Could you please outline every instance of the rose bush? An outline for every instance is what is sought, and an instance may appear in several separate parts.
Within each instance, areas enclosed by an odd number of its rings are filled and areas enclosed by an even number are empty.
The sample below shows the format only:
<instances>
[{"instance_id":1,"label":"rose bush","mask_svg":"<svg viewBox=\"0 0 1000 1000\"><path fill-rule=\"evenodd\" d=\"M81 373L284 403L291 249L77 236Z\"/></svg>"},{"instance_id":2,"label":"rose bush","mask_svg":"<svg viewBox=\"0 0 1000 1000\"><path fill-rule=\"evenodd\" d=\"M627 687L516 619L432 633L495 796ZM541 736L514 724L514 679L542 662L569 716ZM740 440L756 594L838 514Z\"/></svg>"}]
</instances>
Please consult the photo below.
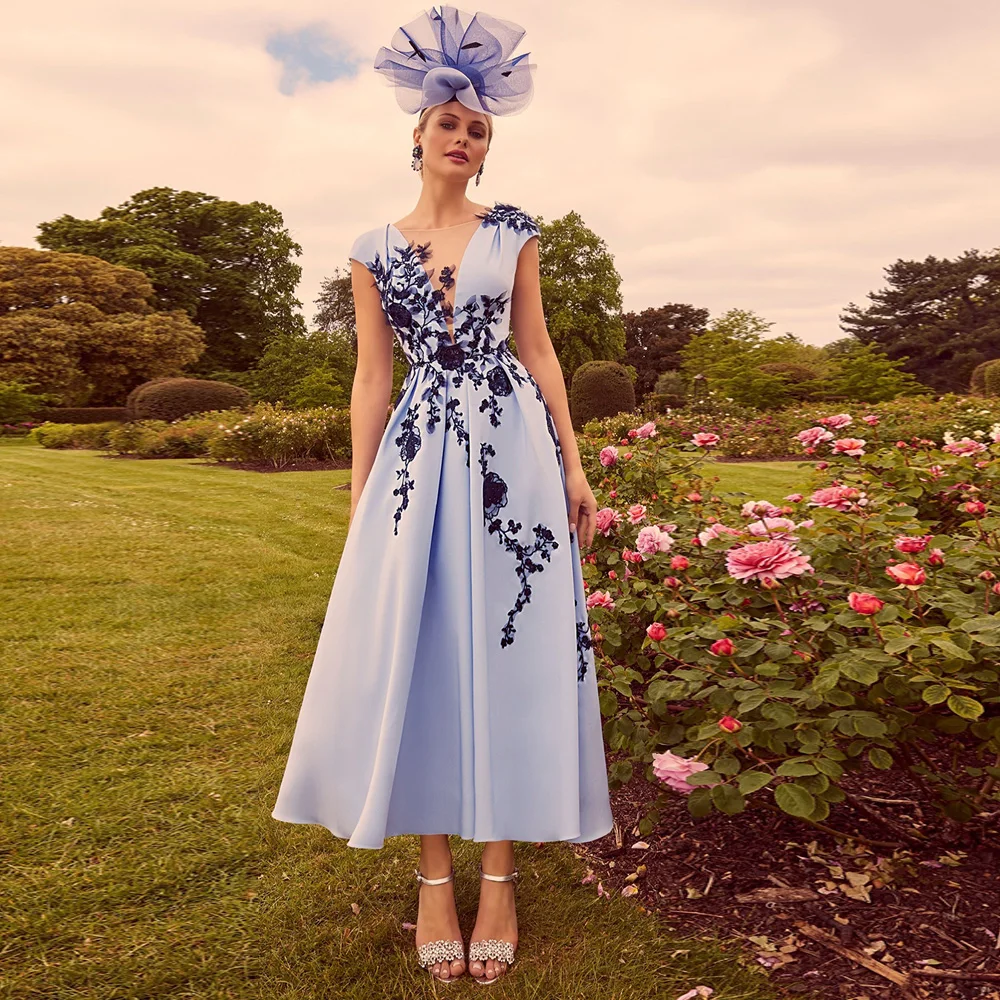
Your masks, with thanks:
<instances>
[{"instance_id":1,"label":"rose bush","mask_svg":"<svg viewBox=\"0 0 1000 1000\"><path fill-rule=\"evenodd\" d=\"M716 496L701 463L711 447L703 437L678 448L663 441L658 420L620 432L629 451L591 435L580 438L581 453L599 505L593 549L583 557L607 744L625 757L611 766L612 783L628 781L637 765L664 791L684 785L692 813L739 813L750 799L768 800L789 814L817 822L845 797L841 778L864 761L877 768L908 767L919 773L949 817L962 822L981 812L1000 778L1000 613L1000 519L995 483L1000 470L1000 445L963 455L931 446L831 449L802 473L812 480L805 492L734 505ZM927 749L941 738L956 738L981 758L974 767L944 773L931 765ZM664 801L660 796L639 825L649 833Z\"/></svg>"},{"instance_id":2,"label":"rose bush","mask_svg":"<svg viewBox=\"0 0 1000 1000\"><path fill-rule=\"evenodd\" d=\"M903 440L910 444L926 438L943 445L966 437L987 444L1000 432L1000 399L947 395L936 399L909 397L876 404L845 403L836 412L815 404L797 406L774 412L756 411L724 401L706 411L693 407L674 410L663 416L644 409L590 422L583 428L586 434L619 443L638 424L655 416L660 439L678 444L686 443L694 433L716 433L721 441L714 453L725 458L764 459L797 455L803 450L794 437L800 431L817 425L831 434L831 438L862 438L875 445ZM835 428L818 424L820 419L845 415L850 421Z\"/></svg>"}]
</instances>

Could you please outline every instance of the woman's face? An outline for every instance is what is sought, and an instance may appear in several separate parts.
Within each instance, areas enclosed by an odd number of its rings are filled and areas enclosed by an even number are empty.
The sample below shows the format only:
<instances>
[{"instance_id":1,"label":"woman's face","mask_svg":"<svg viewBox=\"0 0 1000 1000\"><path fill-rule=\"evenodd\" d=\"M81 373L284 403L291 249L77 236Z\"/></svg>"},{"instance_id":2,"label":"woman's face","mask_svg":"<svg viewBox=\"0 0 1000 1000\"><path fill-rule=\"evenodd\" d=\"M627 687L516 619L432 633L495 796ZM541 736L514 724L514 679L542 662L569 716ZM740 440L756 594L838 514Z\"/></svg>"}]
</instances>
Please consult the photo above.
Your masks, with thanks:
<instances>
[{"instance_id":1,"label":"woman's face","mask_svg":"<svg viewBox=\"0 0 1000 1000\"><path fill-rule=\"evenodd\" d=\"M424 170L450 178L467 180L477 173L485 157L488 145L486 120L482 113L473 111L456 99L433 108L422 136L414 140L423 146L422 162Z\"/></svg>"}]
</instances>

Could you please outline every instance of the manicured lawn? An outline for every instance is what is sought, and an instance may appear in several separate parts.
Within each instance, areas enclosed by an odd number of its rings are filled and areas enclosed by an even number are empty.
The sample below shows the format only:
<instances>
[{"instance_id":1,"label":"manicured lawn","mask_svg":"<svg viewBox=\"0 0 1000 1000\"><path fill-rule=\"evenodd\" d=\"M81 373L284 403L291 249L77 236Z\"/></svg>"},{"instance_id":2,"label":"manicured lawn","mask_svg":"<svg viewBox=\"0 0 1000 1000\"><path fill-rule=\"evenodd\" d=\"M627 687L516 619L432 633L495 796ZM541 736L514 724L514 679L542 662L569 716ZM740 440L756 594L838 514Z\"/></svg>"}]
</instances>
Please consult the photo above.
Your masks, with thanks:
<instances>
[{"instance_id":1,"label":"manicured lawn","mask_svg":"<svg viewBox=\"0 0 1000 1000\"><path fill-rule=\"evenodd\" d=\"M782 498L790 493L798 491L804 492L810 476L812 463L783 462L739 463L716 462L704 465L702 473L707 476L720 476L717 494L735 499L765 499L780 505Z\"/></svg>"},{"instance_id":2,"label":"manicured lawn","mask_svg":"<svg viewBox=\"0 0 1000 1000\"><path fill-rule=\"evenodd\" d=\"M2 954L0 985L6 997L113 998L405 998L436 995L401 924L416 919L416 838L391 838L382 852L353 850L321 828L280 824L269 817L344 537L349 506L348 472L260 474L220 469L190 461L114 460L93 452L47 451L24 441L0 443L4 604L0 628L3 665ZM520 945L510 976L492 988L492 997L673 999L699 983L713 986L717 1000L768 1000L779 995L762 977L711 942L671 940L651 917L625 898L598 899L594 885L580 886L585 867L566 844L518 844ZM460 917L467 937L475 915L477 846L454 839ZM479 990L469 979L436 993ZM746 486L747 466L727 466L739 479Z\"/></svg>"}]
</instances>

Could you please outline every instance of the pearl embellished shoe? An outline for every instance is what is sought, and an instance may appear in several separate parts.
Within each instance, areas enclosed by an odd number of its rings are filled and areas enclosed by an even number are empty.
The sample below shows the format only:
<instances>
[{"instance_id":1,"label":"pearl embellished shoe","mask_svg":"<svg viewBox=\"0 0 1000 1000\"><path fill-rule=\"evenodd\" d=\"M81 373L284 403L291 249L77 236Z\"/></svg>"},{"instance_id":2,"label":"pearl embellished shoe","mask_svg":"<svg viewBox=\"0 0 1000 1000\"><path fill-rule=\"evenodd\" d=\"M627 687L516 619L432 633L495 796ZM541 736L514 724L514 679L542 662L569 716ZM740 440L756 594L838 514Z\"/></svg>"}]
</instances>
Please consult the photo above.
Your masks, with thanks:
<instances>
[{"instance_id":1,"label":"pearl embellished shoe","mask_svg":"<svg viewBox=\"0 0 1000 1000\"><path fill-rule=\"evenodd\" d=\"M508 968L513 963L515 951L514 945L507 941L492 938L487 940L472 941L469 945L467 968L471 965L471 961L480 961L484 963L484 972L482 978L473 978L477 984L484 985L495 983L506 974L507 970L491 979L485 975L485 960L492 959L507 963ZM497 882L515 881L520 873L516 869L509 875L500 876L484 873L481 863L479 867L481 878Z\"/></svg>"},{"instance_id":2,"label":"pearl embellished shoe","mask_svg":"<svg viewBox=\"0 0 1000 1000\"><path fill-rule=\"evenodd\" d=\"M460 939L454 940L436 940L417 947L418 961L422 968L427 968L438 962L449 962L457 960L465 961L464 942ZM454 870L447 876L434 879L427 879L416 868L413 873L419 882L430 885L444 884L454 879ZM459 975L452 975L446 979L435 975L432 971L432 978L441 983L450 983L465 976L464 972Z\"/></svg>"}]
</instances>

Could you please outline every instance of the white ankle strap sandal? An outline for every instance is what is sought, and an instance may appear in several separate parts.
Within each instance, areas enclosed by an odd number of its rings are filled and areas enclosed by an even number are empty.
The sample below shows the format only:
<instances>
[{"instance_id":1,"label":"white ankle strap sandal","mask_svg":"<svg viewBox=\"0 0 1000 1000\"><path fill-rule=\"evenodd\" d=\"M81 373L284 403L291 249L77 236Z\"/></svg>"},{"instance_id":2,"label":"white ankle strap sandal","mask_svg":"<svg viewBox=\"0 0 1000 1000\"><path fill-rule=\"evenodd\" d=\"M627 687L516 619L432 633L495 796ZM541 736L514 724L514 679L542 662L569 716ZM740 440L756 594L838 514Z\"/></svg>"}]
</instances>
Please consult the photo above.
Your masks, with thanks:
<instances>
[{"instance_id":1,"label":"white ankle strap sandal","mask_svg":"<svg viewBox=\"0 0 1000 1000\"><path fill-rule=\"evenodd\" d=\"M488 959L492 959L505 962L508 966L514 962L515 946L506 940L489 939L470 942L468 953L468 962L479 961L484 962ZM519 877L519 873L516 869L508 875L500 876L485 873L480 863L480 874L481 878L497 882L515 881ZM477 984L484 985L495 983L506 974L502 974L491 979L485 977L473 979Z\"/></svg>"},{"instance_id":2,"label":"white ankle strap sandal","mask_svg":"<svg viewBox=\"0 0 1000 1000\"><path fill-rule=\"evenodd\" d=\"M436 940L417 947L419 965L423 968L427 968L438 962L460 960L465 961L465 953L463 940ZM430 885L444 884L454 879L454 870L447 876L434 879L427 879L416 868L413 873L419 882ZM445 979L432 973L432 978L441 983L448 983L456 981L464 976L456 976Z\"/></svg>"}]
</instances>

